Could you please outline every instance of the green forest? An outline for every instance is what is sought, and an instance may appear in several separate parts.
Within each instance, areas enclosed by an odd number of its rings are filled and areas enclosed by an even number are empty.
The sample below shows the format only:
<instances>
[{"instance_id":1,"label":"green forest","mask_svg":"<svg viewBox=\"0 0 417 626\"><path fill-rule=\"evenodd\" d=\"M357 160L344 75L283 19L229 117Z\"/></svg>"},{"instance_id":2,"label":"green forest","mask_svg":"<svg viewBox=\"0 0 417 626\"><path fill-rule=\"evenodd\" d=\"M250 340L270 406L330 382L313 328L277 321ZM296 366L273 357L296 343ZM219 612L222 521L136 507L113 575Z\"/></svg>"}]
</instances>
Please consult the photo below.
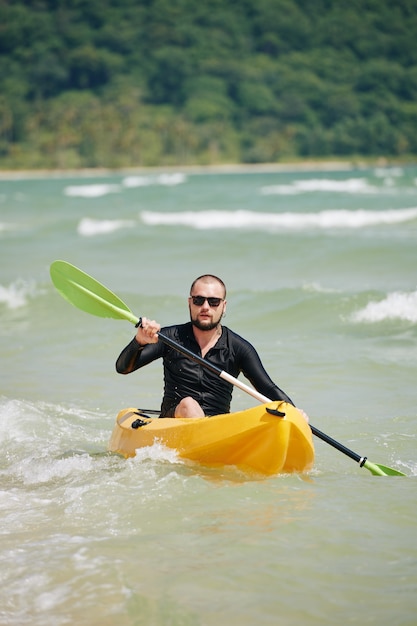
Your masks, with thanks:
<instances>
[{"instance_id":1,"label":"green forest","mask_svg":"<svg viewBox=\"0 0 417 626\"><path fill-rule=\"evenodd\" d=\"M14 169L107 167L111 168L226 163L274 163L306 159L386 158L410 160L417 156L417 1L411 0L0 0L0 169Z\"/></svg>"}]
</instances>

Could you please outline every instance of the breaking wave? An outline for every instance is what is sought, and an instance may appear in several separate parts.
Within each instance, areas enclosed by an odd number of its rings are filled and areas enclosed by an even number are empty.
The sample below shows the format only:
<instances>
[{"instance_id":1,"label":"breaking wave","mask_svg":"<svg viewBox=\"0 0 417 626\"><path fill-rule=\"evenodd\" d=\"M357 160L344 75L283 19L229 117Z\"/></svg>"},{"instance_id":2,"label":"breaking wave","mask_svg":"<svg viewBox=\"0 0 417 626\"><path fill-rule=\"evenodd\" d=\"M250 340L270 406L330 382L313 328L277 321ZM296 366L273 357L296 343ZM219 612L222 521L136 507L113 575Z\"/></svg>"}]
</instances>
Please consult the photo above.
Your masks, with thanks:
<instances>
[{"instance_id":1,"label":"breaking wave","mask_svg":"<svg viewBox=\"0 0 417 626\"><path fill-rule=\"evenodd\" d=\"M376 173L378 179L383 178L383 184L376 185L371 183L365 178L352 178L344 180L324 179L313 179L295 180L288 184L279 184L263 186L260 190L261 195L294 195L315 192L323 192L351 194L374 194L385 193L390 190L395 186L395 178L401 176L402 172L396 171L393 173L388 171L384 174L381 170Z\"/></svg>"},{"instance_id":2,"label":"breaking wave","mask_svg":"<svg viewBox=\"0 0 417 626\"><path fill-rule=\"evenodd\" d=\"M104 234L108 234L124 228L129 228L135 225L135 222L130 220L98 220L86 217L79 222L77 229L79 235L87 237Z\"/></svg>"},{"instance_id":3,"label":"breaking wave","mask_svg":"<svg viewBox=\"0 0 417 626\"><path fill-rule=\"evenodd\" d=\"M417 208L379 211L353 210L330 210L313 213L258 213L244 210L232 211L206 211L196 212L190 211L170 213L144 211L139 215L144 223L151 226L168 225L177 225L186 226L197 229L246 229L277 230L281 229L298 230L315 228L320 229L357 229L373 225L381 225L401 223L417 219Z\"/></svg>"},{"instance_id":4,"label":"breaking wave","mask_svg":"<svg viewBox=\"0 0 417 626\"><path fill-rule=\"evenodd\" d=\"M64 195L71 197L95 198L104 196L113 193L121 193L124 189L142 187L153 185L174 186L186 182L186 175L179 173L167 173L154 176L141 176L133 175L125 177L120 184L116 183L99 183L82 185L68 186L64 188Z\"/></svg>"},{"instance_id":5,"label":"breaking wave","mask_svg":"<svg viewBox=\"0 0 417 626\"><path fill-rule=\"evenodd\" d=\"M93 184L85 185L69 186L64 189L64 195L71 197L75 197L94 198L103 196L112 193L117 193L121 191L121 186L117 184L108 184L103 183L99 184Z\"/></svg>"},{"instance_id":6,"label":"breaking wave","mask_svg":"<svg viewBox=\"0 0 417 626\"><path fill-rule=\"evenodd\" d=\"M365 322L370 323L379 322L387 320L401 320L414 323L417 323L417 290L413 292L393 292L388 294L386 298L380 301L371 301L362 309L354 313L351 318L355 322Z\"/></svg>"}]
</instances>

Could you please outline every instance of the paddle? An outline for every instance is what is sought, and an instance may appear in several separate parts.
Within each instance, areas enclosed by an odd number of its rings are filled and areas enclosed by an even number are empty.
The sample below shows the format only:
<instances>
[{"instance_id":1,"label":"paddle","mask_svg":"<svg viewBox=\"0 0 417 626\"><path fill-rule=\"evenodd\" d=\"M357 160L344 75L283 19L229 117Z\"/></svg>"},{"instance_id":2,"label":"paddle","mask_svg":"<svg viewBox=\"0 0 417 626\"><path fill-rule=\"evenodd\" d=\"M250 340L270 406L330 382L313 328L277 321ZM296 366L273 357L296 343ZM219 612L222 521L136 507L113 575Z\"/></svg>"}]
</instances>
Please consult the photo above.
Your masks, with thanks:
<instances>
[{"instance_id":1,"label":"paddle","mask_svg":"<svg viewBox=\"0 0 417 626\"><path fill-rule=\"evenodd\" d=\"M93 278L68 262L59 260L52 263L50 269L51 280L58 291L69 303L84 311L97 316L118 319L124 319L139 327L141 319L134 315L124 302L113 293ZM158 337L161 341L193 360L228 382L244 391L262 403L267 403L271 400L206 360L180 345L159 331ZM319 430L310 424L313 434L357 462L375 475L388 476L406 476L402 472L386 466L369 462L366 457L362 457Z\"/></svg>"}]
</instances>

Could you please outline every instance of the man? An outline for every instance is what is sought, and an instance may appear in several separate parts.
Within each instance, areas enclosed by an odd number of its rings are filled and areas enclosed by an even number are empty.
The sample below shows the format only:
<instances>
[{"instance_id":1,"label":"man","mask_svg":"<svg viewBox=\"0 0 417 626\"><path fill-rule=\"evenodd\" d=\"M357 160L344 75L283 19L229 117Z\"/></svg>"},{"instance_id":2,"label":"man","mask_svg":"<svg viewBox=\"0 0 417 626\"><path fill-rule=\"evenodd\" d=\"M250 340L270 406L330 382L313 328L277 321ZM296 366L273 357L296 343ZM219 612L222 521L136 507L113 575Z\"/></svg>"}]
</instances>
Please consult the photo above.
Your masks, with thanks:
<instances>
[{"instance_id":1,"label":"man","mask_svg":"<svg viewBox=\"0 0 417 626\"><path fill-rule=\"evenodd\" d=\"M284 400L293 404L289 397L275 385L266 372L254 347L248 342L225 326L220 323L226 311L226 287L221 279L211 274L206 274L198 278L192 283L188 300L190 315L190 322L183 324L162 328L163 334L195 353L207 359L221 370L235 377L242 372L256 390L272 400ZM233 385L163 342L158 342L158 333L161 329L159 323L142 317L142 322L134 338L121 353L116 362L117 373L127 374L140 368L159 358L163 358L164 376L164 392L160 417L200 417L226 413L230 412Z\"/></svg>"}]
</instances>

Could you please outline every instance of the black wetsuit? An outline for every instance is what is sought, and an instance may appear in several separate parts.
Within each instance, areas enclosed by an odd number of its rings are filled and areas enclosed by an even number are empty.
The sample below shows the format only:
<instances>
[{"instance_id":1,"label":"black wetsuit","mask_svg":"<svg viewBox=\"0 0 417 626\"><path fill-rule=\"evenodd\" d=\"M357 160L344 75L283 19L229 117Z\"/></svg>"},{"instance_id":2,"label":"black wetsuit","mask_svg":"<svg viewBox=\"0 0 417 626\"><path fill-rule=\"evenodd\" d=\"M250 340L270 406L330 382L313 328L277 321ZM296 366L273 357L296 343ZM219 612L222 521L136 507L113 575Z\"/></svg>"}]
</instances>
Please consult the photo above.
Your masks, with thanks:
<instances>
[{"instance_id":1,"label":"black wetsuit","mask_svg":"<svg viewBox=\"0 0 417 626\"><path fill-rule=\"evenodd\" d=\"M161 341L141 347L134 338L121 353L116 362L117 373L127 374L140 368L159 358L163 358L164 370L164 395L161 407L161 417L172 417L179 402L185 397L190 396L197 401L207 416L230 412L233 385L224 380L217 375ZM284 400L293 404L291 400L268 376L254 347L247 341L223 325L222 333L217 342L207 353L206 358L221 370L235 377L242 373L251 383L256 390L271 400ZM161 333L200 356L201 350L194 336L191 322L161 329Z\"/></svg>"}]
</instances>

